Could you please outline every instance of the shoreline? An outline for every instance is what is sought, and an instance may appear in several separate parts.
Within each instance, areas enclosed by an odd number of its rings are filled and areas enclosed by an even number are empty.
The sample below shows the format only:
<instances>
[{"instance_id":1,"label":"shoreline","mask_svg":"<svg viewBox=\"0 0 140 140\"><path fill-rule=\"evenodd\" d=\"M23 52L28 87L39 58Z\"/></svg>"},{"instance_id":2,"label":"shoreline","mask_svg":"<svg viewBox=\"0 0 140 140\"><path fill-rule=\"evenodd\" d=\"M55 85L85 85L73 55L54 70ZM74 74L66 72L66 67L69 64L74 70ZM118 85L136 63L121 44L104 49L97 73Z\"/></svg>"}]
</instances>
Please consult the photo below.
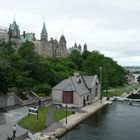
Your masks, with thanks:
<instances>
[{"instance_id":1,"label":"shoreline","mask_svg":"<svg viewBox=\"0 0 140 140\"><path fill-rule=\"evenodd\" d=\"M64 135L69 131L78 125L82 122L89 118L92 115L101 109L105 106L107 105L108 101L102 101L102 103L99 102L101 101L98 101L90 105L86 105L88 106L82 108L80 111L80 112L75 113L75 114L70 116L67 118L68 122L66 125L65 120L66 119L64 119L60 121L63 125L63 127L61 128L59 128L55 130L56 136L58 138L59 138Z\"/></svg>"},{"instance_id":2,"label":"shoreline","mask_svg":"<svg viewBox=\"0 0 140 140\"><path fill-rule=\"evenodd\" d=\"M106 106L108 103L108 102L105 97L104 99L103 97L102 102L101 101L97 101L80 109L79 111L74 114L71 115L67 117L67 125L66 122L66 118L63 119L58 122L59 126L55 128L53 124L47 128L42 131L44 132L39 132L33 135L37 138L40 138L41 140L52 139L56 140L64 135L72 129L88 118L99 110Z\"/></svg>"}]
</instances>

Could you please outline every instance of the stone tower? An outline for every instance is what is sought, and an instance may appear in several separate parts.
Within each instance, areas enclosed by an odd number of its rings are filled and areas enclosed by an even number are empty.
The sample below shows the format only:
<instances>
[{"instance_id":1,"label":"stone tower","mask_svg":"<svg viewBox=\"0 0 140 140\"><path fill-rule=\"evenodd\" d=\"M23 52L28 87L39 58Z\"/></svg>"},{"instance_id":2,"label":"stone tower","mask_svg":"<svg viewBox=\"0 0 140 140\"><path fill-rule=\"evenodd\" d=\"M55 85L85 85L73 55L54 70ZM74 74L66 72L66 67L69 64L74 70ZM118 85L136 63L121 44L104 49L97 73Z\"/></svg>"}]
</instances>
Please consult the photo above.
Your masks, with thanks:
<instances>
[{"instance_id":1,"label":"stone tower","mask_svg":"<svg viewBox=\"0 0 140 140\"><path fill-rule=\"evenodd\" d=\"M43 26L41 34L41 41L48 41L48 34L46 28L45 22L44 21Z\"/></svg>"},{"instance_id":2,"label":"stone tower","mask_svg":"<svg viewBox=\"0 0 140 140\"><path fill-rule=\"evenodd\" d=\"M77 43L75 41L74 48L77 48Z\"/></svg>"},{"instance_id":3,"label":"stone tower","mask_svg":"<svg viewBox=\"0 0 140 140\"><path fill-rule=\"evenodd\" d=\"M60 38L59 43L61 48L67 47L66 46L66 40L64 35L63 34Z\"/></svg>"},{"instance_id":4,"label":"stone tower","mask_svg":"<svg viewBox=\"0 0 140 140\"><path fill-rule=\"evenodd\" d=\"M78 45L78 49L81 53L81 44Z\"/></svg>"},{"instance_id":5,"label":"stone tower","mask_svg":"<svg viewBox=\"0 0 140 140\"><path fill-rule=\"evenodd\" d=\"M9 37L12 38L20 38L20 34L19 25L17 25L16 21L14 20L16 19L14 19L12 24L10 24L9 29Z\"/></svg>"},{"instance_id":6,"label":"stone tower","mask_svg":"<svg viewBox=\"0 0 140 140\"><path fill-rule=\"evenodd\" d=\"M64 35L63 34L60 38L59 43L60 57L66 57L67 55L67 49L66 44L66 40Z\"/></svg>"},{"instance_id":7,"label":"stone tower","mask_svg":"<svg viewBox=\"0 0 140 140\"><path fill-rule=\"evenodd\" d=\"M84 50L82 51L87 51L87 44L85 42L84 46Z\"/></svg>"}]
</instances>

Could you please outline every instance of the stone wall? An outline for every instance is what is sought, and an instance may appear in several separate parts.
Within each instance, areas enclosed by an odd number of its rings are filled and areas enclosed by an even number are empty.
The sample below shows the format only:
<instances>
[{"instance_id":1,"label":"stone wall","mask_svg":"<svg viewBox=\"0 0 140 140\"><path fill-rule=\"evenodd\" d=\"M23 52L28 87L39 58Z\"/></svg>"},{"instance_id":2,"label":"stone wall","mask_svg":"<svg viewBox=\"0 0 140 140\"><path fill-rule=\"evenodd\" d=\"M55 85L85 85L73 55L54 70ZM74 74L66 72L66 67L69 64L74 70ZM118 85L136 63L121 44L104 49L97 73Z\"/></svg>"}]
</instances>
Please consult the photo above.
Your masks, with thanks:
<instances>
[{"instance_id":1,"label":"stone wall","mask_svg":"<svg viewBox=\"0 0 140 140\"><path fill-rule=\"evenodd\" d=\"M9 93L6 95L0 95L0 108L3 108L4 107L17 105L19 102L17 96L13 93Z\"/></svg>"},{"instance_id":2,"label":"stone wall","mask_svg":"<svg viewBox=\"0 0 140 140\"><path fill-rule=\"evenodd\" d=\"M7 96L5 95L0 95L0 108L2 108L6 106L7 106Z\"/></svg>"}]
</instances>

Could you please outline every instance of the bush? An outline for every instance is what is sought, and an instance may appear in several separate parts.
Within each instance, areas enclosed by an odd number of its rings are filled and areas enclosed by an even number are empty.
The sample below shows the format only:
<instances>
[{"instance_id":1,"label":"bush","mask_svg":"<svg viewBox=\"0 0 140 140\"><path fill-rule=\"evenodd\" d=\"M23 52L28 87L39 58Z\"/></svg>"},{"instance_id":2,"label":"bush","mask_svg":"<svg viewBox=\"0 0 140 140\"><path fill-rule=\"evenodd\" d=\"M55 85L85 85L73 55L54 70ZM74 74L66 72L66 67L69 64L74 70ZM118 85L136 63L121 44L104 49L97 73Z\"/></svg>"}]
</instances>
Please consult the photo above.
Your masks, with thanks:
<instances>
[{"instance_id":1,"label":"bush","mask_svg":"<svg viewBox=\"0 0 140 140\"><path fill-rule=\"evenodd\" d=\"M51 94L51 90L52 90L51 86L47 83L43 84L41 84L34 88L34 90L35 90L37 94L46 95L47 96Z\"/></svg>"}]
</instances>

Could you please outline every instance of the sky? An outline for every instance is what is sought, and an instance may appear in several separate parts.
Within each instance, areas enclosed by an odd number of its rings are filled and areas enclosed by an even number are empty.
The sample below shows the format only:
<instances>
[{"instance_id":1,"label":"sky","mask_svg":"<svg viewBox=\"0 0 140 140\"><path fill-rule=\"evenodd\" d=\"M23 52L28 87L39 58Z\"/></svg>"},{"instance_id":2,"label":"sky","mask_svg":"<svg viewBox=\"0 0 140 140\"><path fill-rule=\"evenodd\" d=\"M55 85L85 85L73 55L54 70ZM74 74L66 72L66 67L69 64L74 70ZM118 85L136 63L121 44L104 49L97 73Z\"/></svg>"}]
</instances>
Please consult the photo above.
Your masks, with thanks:
<instances>
[{"instance_id":1,"label":"sky","mask_svg":"<svg viewBox=\"0 0 140 140\"><path fill-rule=\"evenodd\" d=\"M24 30L27 32L34 32L37 38L40 39L40 34L44 21L45 21L49 39L52 37L59 40L60 36L63 34L65 35L67 42L67 46L68 48L73 46L75 42L82 45L86 42L89 51L97 50L106 56L111 57L121 65L124 66L140 66L140 4L140 0L10 0L0 0L0 27L9 27L9 24L13 22L15 16L16 21L20 28L21 34Z\"/></svg>"}]
</instances>

